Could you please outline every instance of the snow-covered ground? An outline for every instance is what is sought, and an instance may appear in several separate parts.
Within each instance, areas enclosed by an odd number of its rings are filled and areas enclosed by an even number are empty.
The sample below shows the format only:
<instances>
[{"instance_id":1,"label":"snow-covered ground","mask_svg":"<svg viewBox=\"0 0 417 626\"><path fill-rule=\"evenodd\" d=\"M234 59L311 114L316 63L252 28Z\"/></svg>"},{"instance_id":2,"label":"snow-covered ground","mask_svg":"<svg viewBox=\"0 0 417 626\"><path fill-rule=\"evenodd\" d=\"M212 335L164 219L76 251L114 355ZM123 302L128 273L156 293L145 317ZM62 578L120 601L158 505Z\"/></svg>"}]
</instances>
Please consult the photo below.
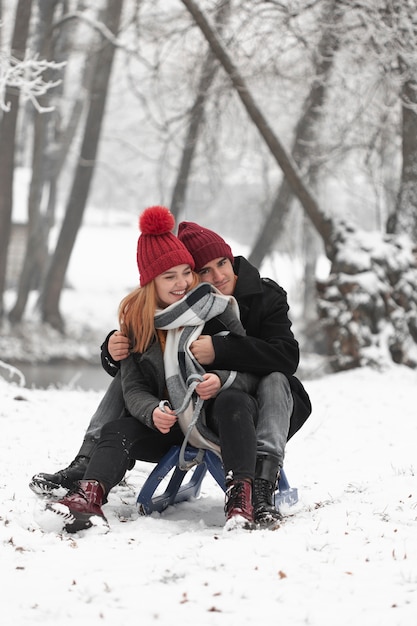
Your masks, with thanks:
<instances>
[{"instance_id":1,"label":"snow-covered ground","mask_svg":"<svg viewBox=\"0 0 417 626\"><path fill-rule=\"evenodd\" d=\"M0 463L1 622L4 626L88 624L118 626L134 623L143 625L224 626L265 623L299 626L353 626L411 626L417 623L417 499L416 458L417 424L415 408L417 373L399 365L378 372L366 369L330 375L305 382L313 403L313 415L288 445L285 469L291 485L298 488L299 504L284 510L285 518L279 531L223 532L223 494L211 477L205 477L200 498L145 518L138 515L135 504L137 492L153 466L140 462L110 497L104 508L112 529L107 535L59 535L43 532L35 521L42 502L27 487L33 473L54 470L71 461L102 392L60 388L43 390L20 387L16 376L9 380L7 369L0 367L0 420L2 436ZM69 274L74 289L63 294L63 311L73 326L88 326L93 319L101 336L116 325L117 302L136 284L136 220L131 220L127 242L117 228L83 231ZM45 338L38 339L38 350L53 351Z\"/></svg>"},{"instance_id":2,"label":"snow-covered ground","mask_svg":"<svg viewBox=\"0 0 417 626\"><path fill-rule=\"evenodd\" d=\"M416 373L398 365L381 374L367 369L332 375L307 384L315 408L310 420L287 446L286 475L299 494L299 503L285 511L285 520L279 531L231 532L223 534L223 493L210 476L204 479L201 497L149 517L138 517L135 504L137 492L152 466L140 462L127 476L126 484L114 490L104 508L112 529L107 535L59 535L42 532L35 520L42 503L27 487L34 472L55 470L71 460L77 451L84 429L102 394L63 389L23 390L0 379L2 447L0 466L0 523L2 598L2 625L38 624L67 626L77 623L116 626L129 623L236 626L241 624L268 623L321 626L325 625L410 626L417 621L417 510L416 457L417 423L415 417Z\"/></svg>"}]
</instances>

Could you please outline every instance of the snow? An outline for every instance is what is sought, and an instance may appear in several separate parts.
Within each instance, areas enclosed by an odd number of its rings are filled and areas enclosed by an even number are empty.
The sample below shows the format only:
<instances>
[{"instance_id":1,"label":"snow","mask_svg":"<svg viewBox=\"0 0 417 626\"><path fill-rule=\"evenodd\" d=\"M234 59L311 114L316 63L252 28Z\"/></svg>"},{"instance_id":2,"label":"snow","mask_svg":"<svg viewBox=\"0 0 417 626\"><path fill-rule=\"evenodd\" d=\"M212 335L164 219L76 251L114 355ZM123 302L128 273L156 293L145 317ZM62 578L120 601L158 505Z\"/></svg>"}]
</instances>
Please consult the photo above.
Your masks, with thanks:
<instances>
[{"instance_id":1,"label":"snow","mask_svg":"<svg viewBox=\"0 0 417 626\"><path fill-rule=\"evenodd\" d=\"M72 459L101 393L61 389L27 390L0 379L2 430L5 435L1 458L0 539L2 546L2 623L7 624L66 624L79 623L119 625L135 620L141 623L171 625L177 620L182 624L253 624L262 619L295 626L365 623L369 626L403 626L414 623L417 606L417 571L415 446L417 431L414 406L416 373L399 365L382 373L365 369L325 376L307 384L315 410L301 431L289 442L285 467L290 484L298 489L299 503L284 510L285 519L279 531L223 532L223 493L211 477L205 477L200 498L145 517L137 515L136 495L153 465L138 462L124 484L113 491L104 509L112 530L107 534L58 535L41 531L35 519L43 503L27 487L34 472L55 470Z\"/></svg>"},{"instance_id":2,"label":"snow","mask_svg":"<svg viewBox=\"0 0 417 626\"><path fill-rule=\"evenodd\" d=\"M2 454L0 460L0 523L2 599L2 622L5 626L86 624L120 626L128 623L193 626L229 626L264 623L318 626L365 624L372 626L408 626L415 623L417 607L417 509L416 458L417 424L415 410L417 373L405 367L392 365L381 372L366 368L326 376L305 382L313 403L313 413L303 428L288 444L285 468L290 485L298 488L299 503L283 510L284 520L278 531L223 531L223 493L211 477L205 477L200 498L147 517L139 516L135 505L137 493L153 465L138 462L122 484L111 493L104 510L112 529L106 536L87 532L71 535L44 532L35 521L44 503L27 487L32 474L41 471L54 471L71 461L78 449L84 432L103 392L64 388L28 389L18 385L18 377L9 378L5 369L0 367L0 421L3 433ZM65 313L81 325L92 317L103 335L115 324L118 301L137 279L134 260L131 275L124 273L104 245L107 236L113 236L113 252L122 242L115 229L96 234L91 264L86 263L81 250L88 239L84 231L70 269L73 289L63 303ZM122 265L132 264L132 250L122 245Z\"/></svg>"}]
</instances>

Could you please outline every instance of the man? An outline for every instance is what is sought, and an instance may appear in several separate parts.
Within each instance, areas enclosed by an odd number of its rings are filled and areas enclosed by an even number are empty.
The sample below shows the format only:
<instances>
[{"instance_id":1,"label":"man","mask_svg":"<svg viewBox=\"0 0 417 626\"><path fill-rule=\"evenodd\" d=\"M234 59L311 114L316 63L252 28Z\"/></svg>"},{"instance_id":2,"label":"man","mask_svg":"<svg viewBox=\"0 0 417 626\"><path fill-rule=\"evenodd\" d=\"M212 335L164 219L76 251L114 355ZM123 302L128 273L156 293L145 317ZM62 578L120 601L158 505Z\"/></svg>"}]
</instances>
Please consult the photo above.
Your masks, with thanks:
<instances>
[{"instance_id":1,"label":"man","mask_svg":"<svg viewBox=\"0 0 417 626\"><path fill-rule=\"evenodd\" d=\"M257 430L257 463L253 489L255 521L262 526L272 526L281 519L273 504L273 496L280 470L283 465L286 442L302 425L311 413L311 405L308 395L301 383L294 375L299 363L299 346L291 330L291 322L288 316L289 308L285 291L273 281L261 278L257 269L243 257L234 257L229 245L217 234L192 222L181 222L178 229L178 237L190 251L195 261L195 268L202 280L211 283L225 295L233 295L238 302L242 324L246 331L246 337L238 337L233 334L223 336L201 336L192 344L191 349L195 357L202 365L251 373L261 377L257 392L259 411Z\"/></svg>"},{"instance_id":2,"label":"man","mask_svg":"<svg viewBox=\"0 0 417 626\"><path fill-rule=\"evenodd\" d=\"M273 281L261 278L257 269L243 257L234 257L229 245L217 234L192 222L181 222L178 229L178 237L191 253L195 261L196 269L203 281L209 282L225 295L234 295L239 305L241 320L247 334L244 338L231 334L224 336L201 336L190 346L194 356L202 365L209 365L216 369L227 369L253 373L261 378L257 393L259 412L257 431L257 459L255 480L253 488L255 522L261 526L274 528L282 518L273 503L273 496L284 459L286 442L302 425L311 413L310 400L302 384L294 375L299 363L299 346L293 335L288 314L289 308L285 291ZM37 494L57 493L62 487L66 490L83 477L92 450L99 437L101 428L105 423L123 414L124 408L119 371L120 361L129 354L128 340L121 333L112 331L101 346L103 367L115 377L92 419L79 452L69 467L52 474L36 474L29 485Z\"/></svg>"}]
</instances>

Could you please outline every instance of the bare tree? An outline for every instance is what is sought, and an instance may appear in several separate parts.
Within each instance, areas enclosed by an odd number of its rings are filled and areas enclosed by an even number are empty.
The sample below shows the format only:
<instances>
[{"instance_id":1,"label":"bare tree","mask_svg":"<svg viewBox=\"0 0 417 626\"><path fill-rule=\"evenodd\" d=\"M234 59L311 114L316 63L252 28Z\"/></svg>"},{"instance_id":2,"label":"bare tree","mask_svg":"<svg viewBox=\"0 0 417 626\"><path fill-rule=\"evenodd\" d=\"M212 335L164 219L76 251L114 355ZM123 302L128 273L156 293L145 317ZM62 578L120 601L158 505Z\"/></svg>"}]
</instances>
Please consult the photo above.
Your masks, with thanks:
<instances>
[{"instance_id":1,"label":"bare tree","mask_svg":"<svg viewBox=\"0 0 417 626\"><path fill-rule=\"evenodd\" d=\"M313 74L310 91L305 99L300 118L295 127L291 153L295 162L303 173L311 188L315 190L319 171L319 166L316 151L318 146L317 133L322 114L330 77L334 64L334 59L340 43L339 25L343 12L340 2L335 0L323 3L322 14L320 21L322 32L316 52L313 56L314 63ZM275 196L269 213L263 223L251 250L249 261L259 268L265 258L269 255L284 233L290 210L297 208L292 190L286 178L284 177ZM304 266L302 327L307 337L310 336L320 344L317 331L318 313L315 305L316 297L316 263L320 248L320 241L309 220L301 220L301 235L303 242Z\"/></svg>"},{"instance_id":2,"label":"bare tree","mask_svg":"<svg viewBox=\"0 0 417 626\"><path fill-rule=\"evenodd\" d=\"M91 63L85 62L81 75L81 88L77 90L67 126L62 129L62 94L65 77L66 66L71 56L71 48L77 45L76 32L65 19L65 4L60 0L46 0L39 3L33 39L34 53L41 59L57 59L61 80L50 80L55 87L40 98L42 109L31 114L27 113L28 123L32 125L34 130L32 158L32 174L29 193L28 208L28 232L25 256L18 286L16 302L9 313L9 318L12 323L20 322L28 302L29 294L32 289L41 289L49 257L48 251L50 230L54 224L59 175L68 157L83 112L87 87L91 79L92 68ZM55 78L56 68L50 67L51 78ZM84 42L85 49L88 49L88 42ZM77 25L79 20L74 20Z\"/></svg>"},{"instance_id":3,"label":"bare tree","mask_svg":"<svg viewBox=\"0 0 417 626\"><path fill-rule=\"evenodd\" d=\"M409 233L417 245L417 78L411 77L405 81L402 90L402 166L401 181L395 210L389 218L387 226L388 232L397 233Z\"/></svg>"},{"instance_id":4,"label":"bare tree","mask_svg":"<svg viewBox=\"0 0 417 626\"><path fill-rule=\"evenodd\" d=\"M202 12L193 0L181 0L184 4L207 40L211 48L231 80L236 91L250 117L260 133L285 176L294 194L298 199L320 235L323 239L328 255L333 256L332 236L334 225L330 217L324 214L311 192L305 183L293 158L287 152L272 129L256 103L246 83L238 69L234 64L219 37L211 26Z\"/></svg>"},{"instance_id":5,"label":"bare tree","mask_svg":"<svg viewBox=\"0 0 417 626\"><path fill-rule=\"evenodd\" d=\"M323 31L316 54L315 77L312 82L312 86L302 109L302 114L295 128L292 150L292 156L299 169L303 172L306 179L317 176L317 163L314 157L314 150L317 144L316 139L317 123L322 113L328 82L328 78L333 66L334 56L339 44L338 23L343 14L338 0L333 0L325 3L323 9ZM287 178L284 178L274 200L269 214L265 220L252 248L249 261L259 267L264 259L271 251L273 245L279 235L283 230L286 216L291 206L294 195Z\"/></svg>"},{"instance_id":6,"label":"bare tree","mask_svg":"<svg viewBox=\"0 0 417 626\"><path fill-rule=\"evenodd\" d=\"M415 60L417 56L417 30L415 20L415 2L404 3L400 2L373 3L357 2L354 8L361 33L361 44L372 64L379 69L380 81L389 87L391 94L389 99L391 111L393 99L401 106L400 145L402 162L397 203L389 221L388 233L369 234L359 229L347 228L344 234L340 233L337 245L340 250L333 260L329 278L318 285L318 308L327 333L330 353L338 370L371 363L379 366L388 359L415 368L417 364L417 259L416 251L417 235L417 163L417 110ZM358 39L352 42L358 50Z\"/></svg>"},{"instance_id":7,"label":"bare tree","mask_svg":"<svg viewBox=\"0 0 417 626\"><path fill-rule=\"evenodd\" d=\"M367 238L366 234L341 221L331 220L323 213L303 180L294 162L284 149L255 102L246 83L227 53L220 39L193 0L182 0L230 78L239 97L284 174L293 193L298 199L323 241L326 252L332 263L332 272L328 281L319 286L320 292L319 309L326 328L329 344L329 349L335 369L351 368L368 363L376 363L387 351L395 362L417 367L416 345L417 339L417 278L417 262L412 243L407 239L395 239L380 241L375 244ZM390 332L385 332L388 323ZM381 252L381 242L384 246Z\"/></svg>"},{"instance_id":8,"label":"bare tree","mask_svg":"<svg viewBox=\"0 0 417 626\"><path fill-rule=\"evenodd\" d=\"M204 116L204 109L205 103L208 97L209 90L218 68L218 63L216 58L209 49L203 64L196 97L190 112L188 129L186 135L176 181L174 187L170 208L177 219L184 207L187 186L199 133ZM215 19L218 28L220 32L224 21L226 20L230 10L230 0L223 0L219 4L216 12Z\"/></svg>"},{"instance_id":9,"label":"bare tree","mask_svg":"<svg viewBox=\"0 0 417 626\"><path fill-rule=\"evenodd\" d=\"M91 86L90 100L80 155L62 226L55 250L50 262L40 302L43 321L62 331L64 330L64 323L59 308L60 298L70 258L78 231L81 225L94 171L95 161L97 153L115 50L114 43L104 36L102 49L95 56L95 70ZM114 35L118 32L123 5L123 0L119 2L108 0L103 22L105 29Z\"/></svg>"},{"instance_id":10,"label":"bare tree","mask_svg":"<svg viewBox=\"0 0 417 626\"><path fill-rule=\"evenodd\" d=\"M48 130L50 126L53 112L43 113L34 111L34 133L32 163L32 176L30 188L28 207L28 228L26 252L19 281L17 298L14 306L9 313L9 318L12 323L20 322L25 309L31 288L36 286L36 280L39 280L48 255L47 240L47 223L41 212L41 206L42 192L46 176L47 160ZM38 15L37 23L38 27L37 38L38 43L37 50L39 57L45 59L52 58L52 26L55 9L58 4L57 0L45 0L38 5ZM51 90L41 99L41 103L49 109Z\"/></svg>"},{"instance_id":11,"label":"bare tree","mask_svg":"<svg viewBox=\"0 0 417 626\"><path fill-rule=\"evenodd\" d=\"M0 199L0 318L4 315L3 293L5 289L8 251L11 229L11 223L13 200L13 176L15 152L15 139L19 102L19 91L6 86L6 99L9 109L4 113L0 123L0 186L1 190ZM16 16L11 48L13 56L19 60L23 60L27 41L32 5L32 0L19 0L16 9Z\"/></svg>"}]
</instances>

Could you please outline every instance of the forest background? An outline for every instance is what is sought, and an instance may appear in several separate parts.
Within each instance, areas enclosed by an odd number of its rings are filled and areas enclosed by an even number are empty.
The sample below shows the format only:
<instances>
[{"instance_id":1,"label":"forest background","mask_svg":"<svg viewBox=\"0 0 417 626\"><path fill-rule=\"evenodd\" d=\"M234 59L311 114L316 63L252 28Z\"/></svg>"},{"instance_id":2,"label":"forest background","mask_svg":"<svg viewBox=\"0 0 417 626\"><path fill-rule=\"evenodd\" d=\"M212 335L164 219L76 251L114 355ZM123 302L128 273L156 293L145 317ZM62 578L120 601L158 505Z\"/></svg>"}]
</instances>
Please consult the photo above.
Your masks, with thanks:
<instances>
[{"instance_id":1,"label":"forest background","mask_svg":"<svg viewBox=\"0 0 417 626\"><path fill-rule=\"evenodd\" d=\"M200 222L247 247L249 260L261 268L285 257L293 265L298 297L296 323L306 349L324 354L335 371L387 361L417 367L417 0L317 0L281 2L277 0L99 0L0 0L0 335L25 338L27 318L36 323L38 333L52 327L63 336L68 332L60 304L75 243L89 211L101 212L104 224L109 213L138 215L147 204L167 204L178 218ZM14 243L19 232L23 241L23 254L14 257ZM116 240L106 254L118 255Z\"/></svg>"}]
</instances>

